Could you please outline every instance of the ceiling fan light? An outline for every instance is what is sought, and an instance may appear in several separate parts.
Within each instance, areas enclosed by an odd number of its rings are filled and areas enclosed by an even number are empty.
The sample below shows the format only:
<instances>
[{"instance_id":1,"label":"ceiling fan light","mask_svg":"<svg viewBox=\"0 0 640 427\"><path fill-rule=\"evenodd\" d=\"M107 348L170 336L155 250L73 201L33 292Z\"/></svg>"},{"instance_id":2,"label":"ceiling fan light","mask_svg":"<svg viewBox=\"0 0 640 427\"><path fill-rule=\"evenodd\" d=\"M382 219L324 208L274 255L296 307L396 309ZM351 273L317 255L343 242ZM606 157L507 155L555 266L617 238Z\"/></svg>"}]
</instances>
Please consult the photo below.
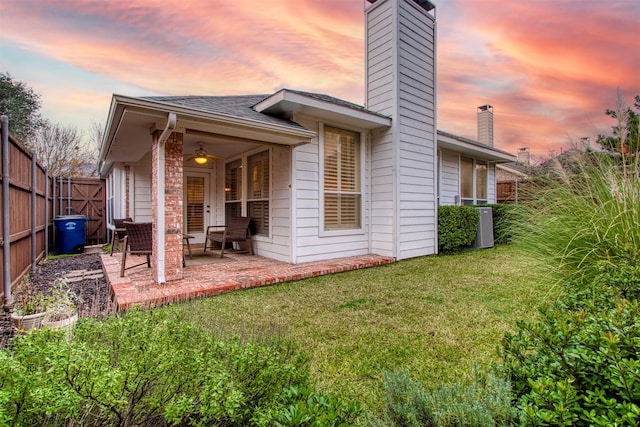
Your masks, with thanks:
<instances>
[{"instance_id":1,"label":"ceiling fan light","mask_svg":"<svg viewBox=\"0 0 640 427\"><path fill-rule=\"evenodd\" d=\"M198 156L194 158L194 160L197 164L202 165L206 164L208 160L207 157L203 156Z\"/></svg>"}]
</instances>

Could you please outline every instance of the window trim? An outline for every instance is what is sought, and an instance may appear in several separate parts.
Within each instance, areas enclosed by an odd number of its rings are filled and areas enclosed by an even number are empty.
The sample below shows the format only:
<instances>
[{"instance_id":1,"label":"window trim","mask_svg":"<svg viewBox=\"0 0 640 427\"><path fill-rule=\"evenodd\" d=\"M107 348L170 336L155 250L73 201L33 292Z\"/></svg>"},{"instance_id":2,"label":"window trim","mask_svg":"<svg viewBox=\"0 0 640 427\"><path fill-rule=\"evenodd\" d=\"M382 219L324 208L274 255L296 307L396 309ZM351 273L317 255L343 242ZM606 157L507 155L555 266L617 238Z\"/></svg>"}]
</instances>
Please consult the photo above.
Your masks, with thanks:
<instances>
[{"instance_id":1,"label":"window trim","mask_svg":"<svg viewBox=\"0 0 640 427\"><path fill-rule=\"evenodd\" d=\"M318 184L320 197L319 198L319 236L322 237L360 235L365 233L365 210L364 212L365 204L365 159L366 135L363 130L342 125L320 122L319 125L319 135L318 139L319 153L319 180ZM359 190L356 194L360 195L360 210L359 208L360 217L359 221L360 225L358 228L346 229L327 230L325 224L325 188L324 184L325 180L325 171L324 142L325 126L332 127L356 133L360 135L359 142Z\"/></svg>"},{"instance_id":2,"label":"window trim","mask_svg":"<svg viewBox=\"0 0 640 427\"><path fill-rule=\"evenodd\" d=\"M272 204L272 180L273 176L272 157L272 151L270 147L266 149L260 149L247 153L245 157L245 171L244 173L246 178L244 192L244 212L249 216L249 204L252 202L268 202L267 217L267 224L269 224L266 234L256 234L251 236L259 236L264 238L268 238L271 236ZM251 198L250 195L249 185L252 183L250 175L251 171L249 169L249 158L263 153L266 153L268 165L268 187L266 190L266 197L258 198Z\"/></svg>"},{"instance_id":3,"label":"window trim","mask_svg":"<svg viewBox=\"0 0 640 427\"><path fill-rule=\"evenodd\" d=\"M466 156L462 154L458 154L458 171L459 183L458 187L460 201L459 202L460 205L470 205L487 204L489 199L489 167L490 163L488 161ZM468 198L462 197L462 187L463 185L462 180L463 176L462 171L462 160L463 158L471 160L472 170L472 197ZM487 197L484 199L478 199L478 177L477 173L478 171L477 166L480 164L485 165L485 193Z\"/></svg>"},{"instance_id":4,"label":"window trim","mask_svg":"<svg viewBox=\"0 0 640 427\"><path fill-rule=\"evenodd\" d=\"M223 218L226 222L226 207L227 203L240 203L240 207L241 215L248 216L248 209L249 197L248 191L249 179L248 172L249 157L264 152L268 152L269 172L269 186L267 192L268 196L267 200L269 204L268 211L268 220L270 225L273 224L273 151L271 147L260 147L246 152L241 155L228 159L224 162L222 186L223 190L222 202L223 204ZM225 186L226 188L226 171L227 165L240 159L241 177L241 190L242 194L239 200L228 202L226 199ZM269 226L268 234L256 234L252 235L253 240L271 241L273 234L272 226Z\"/></svg>"}]
</instances>

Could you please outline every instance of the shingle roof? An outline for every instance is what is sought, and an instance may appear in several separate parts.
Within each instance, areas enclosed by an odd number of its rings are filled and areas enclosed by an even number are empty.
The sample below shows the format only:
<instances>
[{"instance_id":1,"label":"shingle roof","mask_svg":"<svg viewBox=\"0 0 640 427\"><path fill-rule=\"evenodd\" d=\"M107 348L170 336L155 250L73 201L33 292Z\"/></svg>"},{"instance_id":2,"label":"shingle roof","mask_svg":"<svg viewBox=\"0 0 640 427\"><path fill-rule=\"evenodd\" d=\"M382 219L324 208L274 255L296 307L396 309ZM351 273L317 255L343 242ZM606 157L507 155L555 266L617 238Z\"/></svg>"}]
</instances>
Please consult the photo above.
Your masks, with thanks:
<instances>
[{"instance_id":1,"label":"shingle roof","mask_svg":"<svg viewBox=\"0 0 640 427\"><path fill-rule=\"evenodd\" d=\"M389 117L384 115L367 109L363 106L347 101L327 95L316 93L306 92L297 90L285 89L286 91L294 93L323 101L342 106L353 109L355 110L377 115L381 117Z\"/></svg>"},{"instance_id":2,"label":"shingle roof","mask_svg":"<svg viewBox=\"0 0 640 427\"><path fill-rule=\"evenodd\" d=\"M227 96L153 96L141 97L141 99L189 108L198 111L223 114L268 123L282 125L300 129L305 129L293 121L283 118L261 113L254 110L253 106L271 95L259 95Z\"/></svg>"}]
</instances>

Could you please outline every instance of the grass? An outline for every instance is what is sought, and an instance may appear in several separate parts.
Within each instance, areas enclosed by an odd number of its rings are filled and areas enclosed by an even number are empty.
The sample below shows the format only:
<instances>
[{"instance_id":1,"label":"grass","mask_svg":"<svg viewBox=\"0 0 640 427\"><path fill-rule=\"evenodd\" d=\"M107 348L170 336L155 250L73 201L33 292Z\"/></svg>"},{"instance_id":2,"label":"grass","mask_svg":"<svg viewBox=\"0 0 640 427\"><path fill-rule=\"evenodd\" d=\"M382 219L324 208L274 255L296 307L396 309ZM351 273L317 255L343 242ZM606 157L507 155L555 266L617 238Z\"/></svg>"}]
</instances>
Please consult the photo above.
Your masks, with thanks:
<instances>
[{"instance_id":1,"label":"grass","mask_svg":"<svg viewBox=\"0 0 640 427\"><path fill-rule=\"evenodd\" d=\"M459 254L418 258L385 266L320 277L192 301L181 305L193 320L211 329L250 335L280 334L294 340L311 358L312 375L323 391L336 393L345 398L357 399L373 412L380 412L384 399L384 371L405 371L429 388L436 388L443 384L472 378L474 361L482 368L498 360L499 341L506 330L514 330L516 320L533 318L540 302L547 297L549 288L531 268L527 257L514 246L503 246L490 249L464 252Z\"/></svg>"}]
</instances>

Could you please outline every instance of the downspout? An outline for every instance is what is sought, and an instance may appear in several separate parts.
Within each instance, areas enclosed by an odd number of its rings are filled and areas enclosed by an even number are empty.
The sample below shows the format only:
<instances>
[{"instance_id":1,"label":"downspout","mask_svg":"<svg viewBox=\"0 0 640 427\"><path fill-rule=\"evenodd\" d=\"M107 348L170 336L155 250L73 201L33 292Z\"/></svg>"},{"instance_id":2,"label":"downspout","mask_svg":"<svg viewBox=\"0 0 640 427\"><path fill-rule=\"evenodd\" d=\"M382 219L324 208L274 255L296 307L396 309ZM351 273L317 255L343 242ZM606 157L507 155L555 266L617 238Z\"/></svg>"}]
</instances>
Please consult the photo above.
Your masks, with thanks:
<instances>
[{"instance_id":1,"label":"downspout","mask_svg":"<svg viewBox=\"0 0 640 427\"><path fill-rule=\"evenodd\" d=\"M8 117L5 115L0 116L1 130L2 160L2 164L3 214L3 222L2 226L3 230L3 278L4 306L5 312L9 313L12 301L11 296L11 265L10 254L11 250L10 245L10 224L9 187L9 162Z\"/></svg>"},{"instance_id":2,"label":"downspout","mask_svg":"<svg viewBox=\"0 0 640 427\"><path fill-rule=\"evenodd\" d=\"M157 200L156 237L158 251L157 258L157 271L156 284L162 284L166 283L165 270L165 143L169 136L175 128L177 120L176 114L169 112L167 119L167 123L164 129L158 138L157 174L157 192L156 196Z\"/></svg>"}]
</instances>

